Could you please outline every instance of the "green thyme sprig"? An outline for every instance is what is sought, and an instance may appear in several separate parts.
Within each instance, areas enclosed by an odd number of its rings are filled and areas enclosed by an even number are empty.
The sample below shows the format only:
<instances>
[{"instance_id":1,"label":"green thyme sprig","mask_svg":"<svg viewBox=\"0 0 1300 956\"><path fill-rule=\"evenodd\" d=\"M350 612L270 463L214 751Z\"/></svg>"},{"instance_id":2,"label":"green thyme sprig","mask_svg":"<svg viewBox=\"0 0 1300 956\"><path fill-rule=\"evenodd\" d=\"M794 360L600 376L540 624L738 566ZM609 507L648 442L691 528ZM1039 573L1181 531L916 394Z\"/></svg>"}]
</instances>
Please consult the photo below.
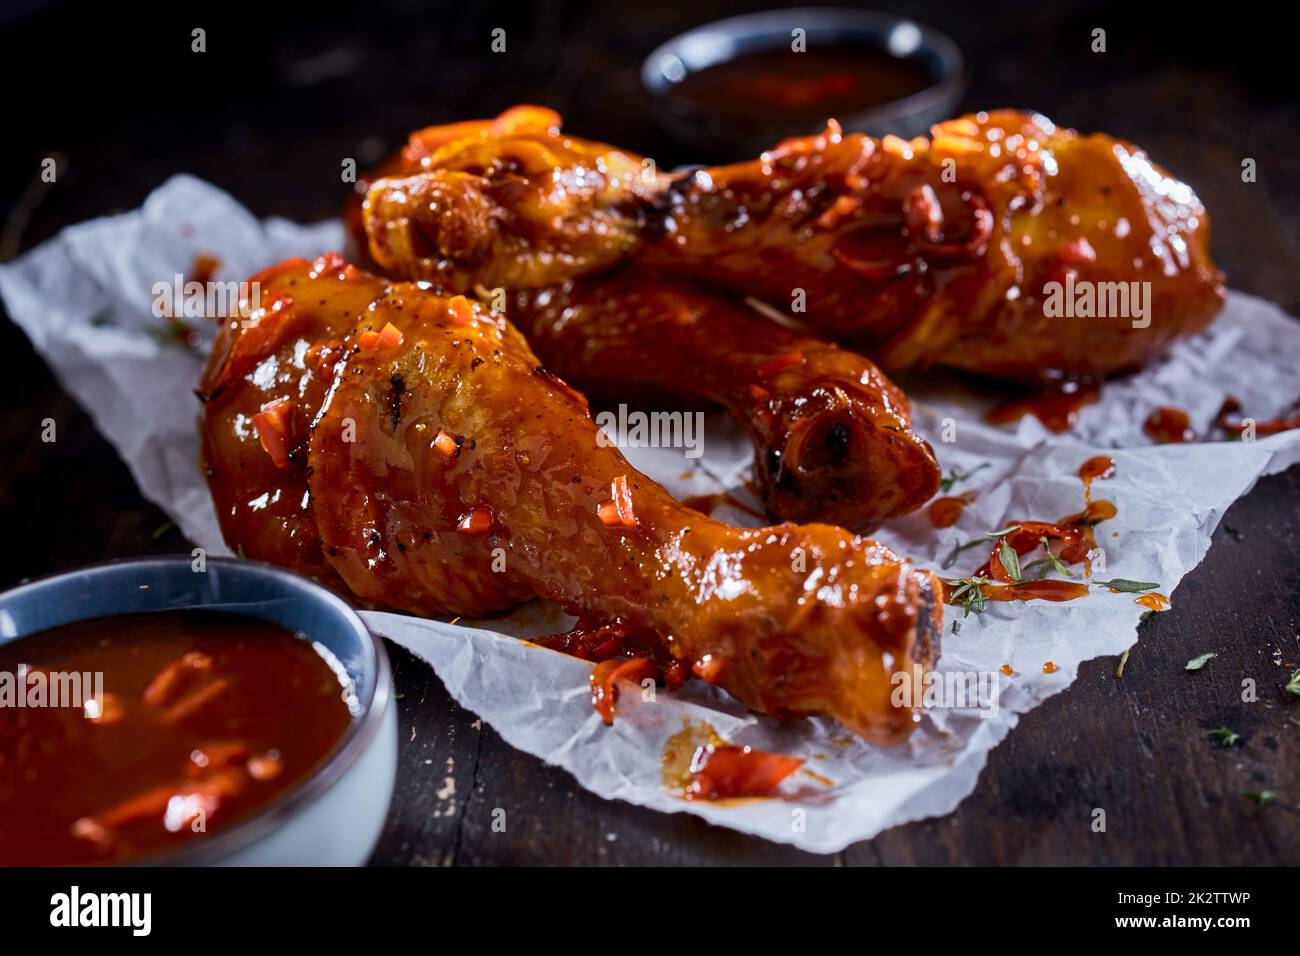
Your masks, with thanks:
<instances>
[{"instance_id":1,"label":"green thyme sprig","mask_svg":"<svg viewBox=\"0 0 1300 956\"><path fill-rule=\"evenodd\" d=\"M973 468L970 472L962 473L954 468L950 474L942 479L940 483L940 489L945 493L949 492L956 483L968 480L978 472L985 468L991 467L991 462L985 462Z\"/></svg>"},{"instance_id":2,"label":"green thyme sprig","mask_svg":"<svg viewBox=\"0 0 1300 956\"><path fill-rule=\"evenodd\" d=\"M1051 552L1048 540L1045 536L1040 536L1040 543L1045 553L1046 557L1032 562L1023 568L1023 573L1027 575L1034 570L1038 570L1037 579L1042 580L1052 569L1072 579L1074 575L1067 565Z\"/></svg>"},{"instance_id":3,"label":"green thyme sprig","mask_svg":"<svg viewBox=\"0 0 1300 956\"><path fill-rule=\"evenodd\" d=\"M959 554L973 547L980 546L986 542L978 538L962 543L955 544L947 556L941 563L941 568L946 569L955 563Z\"/></svg>"},{"instance_id":4,"label":"green thyme sprig","mask_svg":"<svg viewBox=\"0 0 1300 956\"><path fill-rule=\"evenodd\" d=\"M1109 581L1091 580L1093 585L1106 587L1114 591L1133 593L1139 593L1143 591L1152 590L1160 587L1159 583L1133 581L1128 579L1117 578Z\"/></svg>"},{"instance_id":5,"label":"green thyme sprig","mask_svg":"<svg viewBox=\"0 0 1300 956\"><path fill-rule=\"evenodd\" d=\"M968 617L970 613L981 613L985 610L986 598L981 589L982 585L993 583L985 576L973 576L965 579L944 580L945 585L953 589L949 595L947 603L955 605L959 603L963 609L963 618Z\"/></svg>"}]
</instances>

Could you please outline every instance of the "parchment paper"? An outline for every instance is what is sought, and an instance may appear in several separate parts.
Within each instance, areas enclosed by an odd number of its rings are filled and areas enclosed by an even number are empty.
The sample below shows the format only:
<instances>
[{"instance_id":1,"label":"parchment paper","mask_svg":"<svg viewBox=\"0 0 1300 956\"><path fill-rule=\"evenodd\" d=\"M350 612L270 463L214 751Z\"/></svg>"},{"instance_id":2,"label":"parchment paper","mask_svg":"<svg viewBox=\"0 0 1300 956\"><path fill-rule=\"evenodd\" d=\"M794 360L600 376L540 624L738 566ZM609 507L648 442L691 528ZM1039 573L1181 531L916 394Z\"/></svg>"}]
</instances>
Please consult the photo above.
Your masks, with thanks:
<instances>
[{"instance_id":1,"label":"parchment paper","mask_svg":"<svg viewBox=\"0 0 1300 956\"><path fill-rule=\"evenodd\" d=\"M672 812L692 812L712 822L817 852L830 852L904 822L949 812L973 789L989 751L1011 731L1022 713L1069 686L1083 661L1129 648L1143 609L1128 595L1097 588L1086 598L1063 604L1040 602L994 604L964 621L958 634L945 630L941 672L995 673L1008 664L1017 676L998 675L997 712L933 708L909 744L889 751L861 744L823 718L782 723L748 713L720 692L693 681L675 695L660 689L650 701L625 684L614 727L604 727L589 705L588 664L507 636L555 630L568 620L548 606L533 605L505 620L448 624L388 613L365 613L369 626L430 662L458 702L490 723L510 744L569 770L583 786L598 794ZM982 424L983 402L958 388L931 393L911 387L917 429L933 442L946 473L989 464L951 491L978 493L956 527L935 531L922 513L892 523L876 536L936 571L953 546L1019 519L1051 521L1083 509L1078 465L1098 452L1113 456L1118 473L1095 487L1095 496L1116 502L1119 516L1098 527L1098 543L1106 552L1105 576L1154 582L1177 603L1179 581L1204 555L1221 514L1259 478L1300 461L1300 431L1256 441L1153 446L1140 424L1159 404L1184 408L1204 435L1225 394L1236 395L1253 417L1265 421L1300 394L1300 325L1269 303L1236 292L1209 333L1179 346L1168 359L1127 380L1106 385L1101 403L1085 408L1071 434L1051 435L1032 417L1010 429ZM0 270L0 292L9 313L127 463L144 494L161 506L194 542L215 554L226 553L198 461L196 384L203 357L159 339L160 320L151 313L153 283L190 271L198 253L219 258L218 280L241 280L282 258L343 248L343 229L335 222L306 227L278 220L260 222L224 193L192 177L178 176L154 192L139 211L77 225ZM788 781L784 798L719 804L683 800L660 779L666 738L682 729L684 719L711 724L727 740L808 758L807 770ZM624 448L634 465L680 495L729 490L743 501L751 447L723 415L710 415L700 460L673 449ZM943 577L968 576L988 554L982 547L962 552ZM758 523L742 512L723 507L716 516L740 524ZM941 441L947 418L956 422L956 442ZM962 616L959 608L947 608L949 622Z\"/></svg>"}]
</instances>

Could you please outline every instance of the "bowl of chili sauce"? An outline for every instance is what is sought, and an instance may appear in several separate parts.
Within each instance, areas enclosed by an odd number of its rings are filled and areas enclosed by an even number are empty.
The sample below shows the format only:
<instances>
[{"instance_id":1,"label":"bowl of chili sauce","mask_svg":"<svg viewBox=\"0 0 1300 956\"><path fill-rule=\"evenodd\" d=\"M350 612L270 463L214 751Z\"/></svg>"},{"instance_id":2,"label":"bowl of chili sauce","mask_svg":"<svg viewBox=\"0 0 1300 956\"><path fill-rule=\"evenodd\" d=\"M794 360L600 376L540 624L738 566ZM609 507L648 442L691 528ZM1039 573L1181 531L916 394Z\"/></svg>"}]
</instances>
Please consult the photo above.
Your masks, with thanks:
<instances>
[{"instance_id":1,"label":"bowl of chili sauce","mask_svg":"<svg viewBox=\"0 0 1300 956\"><path fill-rule=\"evenodd\" d=\"M931 125L952 115L966 86L965 61L955 43L939 31L904 17L874 11L825 8L768 11L720 20L683 33L656 48L642 64L642 83L654 102L656 118L670 133L714 160L749 158L788 137L817 134L834 118L845 131L882 135L890 133L907 138L926 133Z\"/></svg>"},{"instance_id":2,"label":"bowl of chili sauce","mask_svg":"<svg viewBox=\"0 0 1300 956\"><path fill-rule=\"evenodd\" d=\"M367 860L386 817L396 771L396 715L389 664L382 644L342 599L305 578L257 562L183 557L107 563L24 584L0 595L0 865L166 864L175 865L359 865Z\"/></svg>"}]
</instances>

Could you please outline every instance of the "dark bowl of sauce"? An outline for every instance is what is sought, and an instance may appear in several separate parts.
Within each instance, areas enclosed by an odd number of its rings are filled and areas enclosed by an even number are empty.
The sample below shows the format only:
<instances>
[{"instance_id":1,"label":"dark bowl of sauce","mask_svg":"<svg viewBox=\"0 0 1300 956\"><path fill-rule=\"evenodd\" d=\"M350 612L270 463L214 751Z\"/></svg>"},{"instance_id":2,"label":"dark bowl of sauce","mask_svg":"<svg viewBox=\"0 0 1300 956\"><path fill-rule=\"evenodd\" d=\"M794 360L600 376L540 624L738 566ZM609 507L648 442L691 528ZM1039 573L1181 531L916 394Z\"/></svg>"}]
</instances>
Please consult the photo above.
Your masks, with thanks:
<instances>
[{"instance_id":1,"label":"dark bowl of sauce","mask_svg":"<svg viewBox=\"0 0 1300 956\"><path fill-rule=\"evenodd\" d=\"M844 130L880 136L889 133L908 138L925 133L933 123L952 116L966 86L965 64L959 49L946 35L904 17L873 11L827 8L773 10L716 21L681 34L654 50L644 61L641 80L655 103L657 118L670 132L711 159L750 158L784 138L819 133L833 117Z\"/></svg>"},{"instance_id":2,"label":"dark bowl of sauce","mask_svg":"<svg viewBox=\"0 0 1300 956\"><path fill-rule=\"evenodd\" d=\"M341 598L294 574L252 562L209 559L202 571L187 557L106 564L26 584L0 595L0 865L130 864L339 865L364 863L377 837L391 797L396 761L396 726L389 667L382 645Z\"/></svg>"}]
</instances>

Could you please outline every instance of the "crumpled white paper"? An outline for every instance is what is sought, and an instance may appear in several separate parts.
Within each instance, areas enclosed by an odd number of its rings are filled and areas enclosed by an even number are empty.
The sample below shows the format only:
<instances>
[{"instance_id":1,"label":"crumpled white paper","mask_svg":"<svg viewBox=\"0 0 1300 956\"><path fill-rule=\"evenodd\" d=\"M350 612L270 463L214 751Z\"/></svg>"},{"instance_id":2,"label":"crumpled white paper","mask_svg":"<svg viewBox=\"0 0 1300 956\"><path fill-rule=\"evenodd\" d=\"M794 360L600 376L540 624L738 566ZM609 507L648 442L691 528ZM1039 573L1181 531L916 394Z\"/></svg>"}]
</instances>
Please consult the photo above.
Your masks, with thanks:
<instances>
[{"instance_id":1,"label":"crumpled white paper","mask_svg":"<svg viewBox=\"0 0 1300 956\"><path fill-rule=\"evenodd\" d=\"M1073 603L994 603L945 636L940 672L995 672L1008 664L1016 676L1000 676L996 715L936 708L904 747L880 750L852 739L827 719L776 722L747 712L720 692L693 681L676 694L660 690L651 702L626 687L613 727L604 727L590 706L586 663L506 636L554 631L567 621L549 606L532 605L508 619L458 626L390 613L365 613L369 626L429 661L457 700L491 724L512 745L566 768L590 791L668 812L690 812L725 826L817 852L831 852L908 821L949 812L973 789L988 753L1032 706L1070 686L1082 661L1128 649L1143 609L1127 594L1098 589ZM1012 429L983 425L981 401L956 389L930 395L913 390L916 428L933 442L946 472L990 464L951 491L979 493L956 526L936 532L922 513L894 522L876 537L936 570L953 545L1018 520L1054 520L1083 509L1079 464L1102 451L1112 456L1118 470L1093 493L1116 503L1119 516L1097 528L1107 559L1105 576L1157 582L1176 604L1179 580L1202 558L1221 514L1260 477L1300 461L1300 431L1255 441L1155 446L1141 432L1141 421L1159 404L1184 408L1203 435L1226 393L1241 398L1248 413L1264 421L1295 400L1300 389L1300 325L1267 302L1235 293L1209 333L1179 346L1165 361L1105 389L1101 403L1085 408L1071 434L1051 435L1032 417ZM78 225L0 270L0 291L9 313L129 465L142 491L165 510L193 541L215 553L226 553L198 461L196 385L202 357L156 339L152 286L189 271L200 252L220 259L219 280L240 280L283 258L343 247L343 230L336 222L304 227L278 220L259 222L227 195L200 181L183 175L166 182L135 212ZM714 804L681 800L660 778L664 743L688 720L709 723L727 740L809 759L787 799ZM741 499L751 452L748 443L723 415L709 416L702 459L687 460L681 450L625 448L633 464L681 496L728 490ZM964 551L943 577L968 576L987 556L983 547ZM956 421L956 442L939 441L946 417ZM753 525L752 517L723 507L717 516Z\"/></svg>"}]
</instances>

